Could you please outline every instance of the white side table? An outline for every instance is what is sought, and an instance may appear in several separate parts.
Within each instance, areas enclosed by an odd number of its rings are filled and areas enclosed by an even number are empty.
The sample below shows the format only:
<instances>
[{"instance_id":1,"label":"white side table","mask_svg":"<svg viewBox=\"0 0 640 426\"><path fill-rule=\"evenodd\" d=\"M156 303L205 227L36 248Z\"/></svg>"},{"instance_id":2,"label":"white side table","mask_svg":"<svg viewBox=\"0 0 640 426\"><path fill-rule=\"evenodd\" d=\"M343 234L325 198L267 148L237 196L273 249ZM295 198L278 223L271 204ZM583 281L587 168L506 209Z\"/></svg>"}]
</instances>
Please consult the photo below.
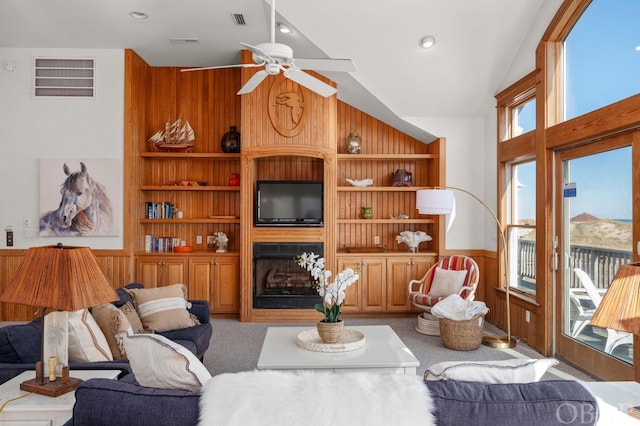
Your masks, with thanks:
<instances>
[{"instance_id":1,"label":"white side table","mask_svg":"<svg viewBox=\"0 0 640 426\"><path fill-rule=\"evenodd\" d=\"M71 419L73 407L75 403L75 392L73 391L54 398L34 393L17 400L9 402L0 413L0 426L16 425L45 426L59 426ZM28 394L28 392L20 390L19 386L23 381L35 378L35 371L27 371L0 385L0 405L11 399ZM70 370L70 376L85 380L92 378L116 379L120 372L119 370Z\"/></svg>"}]
</instances>

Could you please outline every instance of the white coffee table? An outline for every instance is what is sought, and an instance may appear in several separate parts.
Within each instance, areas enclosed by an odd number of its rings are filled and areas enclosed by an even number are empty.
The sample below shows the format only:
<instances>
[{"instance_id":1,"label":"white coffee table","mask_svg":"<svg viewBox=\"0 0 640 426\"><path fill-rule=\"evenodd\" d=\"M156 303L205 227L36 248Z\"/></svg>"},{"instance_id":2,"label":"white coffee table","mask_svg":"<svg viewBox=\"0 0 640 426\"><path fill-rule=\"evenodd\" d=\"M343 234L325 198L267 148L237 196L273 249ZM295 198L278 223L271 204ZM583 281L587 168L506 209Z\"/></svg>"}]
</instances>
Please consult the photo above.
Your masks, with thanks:
<instances>
[{"instance_id":1,"label":"white coffee table","mask_svg":"<svg viewBox=\"0 0 640 426\"><path fill-rule=\"evenodd\" d=\"M23 381L35 378L35 371L27 371L0 385L0 405L11 399L25 395L25 397L9 402L0 413L0 425L58 426L67 422L72 416L72 412L75 401L75 395L74 391L55 397L51 397L19 390L19 386ZM119 370L70 370L70 376L84 380L95 378L116 379L120 372Z\"/></svg>"},{"instance_id":2,"label":"white coffee table","mask_svg":"<svg viewBox=\"0 0 640 426\"><path fill-rule=\"evenodd\" d=\"M421 364L389 326L382 326L346 326L346 328L355 330L364 334L366 342L363 347L352 351L342 352L317 352L300 348L296 343L298 334L313 327L268 327L263 345L257 365L257 369L284 370L320 370L334 372L370 371L369 372L416 375L416 368Z\"/></svg>"}]
</instances>

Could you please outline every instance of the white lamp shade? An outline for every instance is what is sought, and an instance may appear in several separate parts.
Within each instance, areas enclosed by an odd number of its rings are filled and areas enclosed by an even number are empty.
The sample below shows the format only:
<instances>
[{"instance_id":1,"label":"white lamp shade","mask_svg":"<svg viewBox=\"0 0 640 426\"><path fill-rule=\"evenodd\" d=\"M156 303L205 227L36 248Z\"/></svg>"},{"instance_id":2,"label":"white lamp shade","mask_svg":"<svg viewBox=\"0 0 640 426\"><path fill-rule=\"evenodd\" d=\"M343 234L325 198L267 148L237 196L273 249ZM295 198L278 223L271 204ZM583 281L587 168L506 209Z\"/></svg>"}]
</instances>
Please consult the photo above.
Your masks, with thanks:
<instances>
[{"instance_id":1,"label":"white lamp shade","mask_svg":"<svg viewBox=\"0 0 640 426\"><path fill-rule=\"evenodd\" d=\"M453 192L449 190L431 189L427 190L422 190L416 191L416 207L420 214L450 214L454 207L454 196Z\"/></svg>"}]
</instances>

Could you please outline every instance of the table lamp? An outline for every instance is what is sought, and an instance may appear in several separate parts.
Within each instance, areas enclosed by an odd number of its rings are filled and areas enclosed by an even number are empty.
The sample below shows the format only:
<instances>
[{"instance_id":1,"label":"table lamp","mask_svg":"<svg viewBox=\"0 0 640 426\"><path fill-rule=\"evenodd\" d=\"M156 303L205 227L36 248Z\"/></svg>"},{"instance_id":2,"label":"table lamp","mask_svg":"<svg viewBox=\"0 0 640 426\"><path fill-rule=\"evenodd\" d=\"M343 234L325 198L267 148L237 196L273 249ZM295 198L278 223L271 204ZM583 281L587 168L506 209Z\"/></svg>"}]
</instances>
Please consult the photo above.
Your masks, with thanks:
<instances>
[{"instance_id":1,"label":"table lamp","mask_svg":"<svg viewBox=\"0 0 640 426\"><path fill-rule=\"evenodd\" d=\"M36 364L36 378L21 383L20 389L54 397L73 390L83 381L69 376L68 366L62 368L62 377L52 380L45 372L44 347L45 325L44 313L46 309L66 311L74 311L113 301L118 299L116 292L102 271L93 253L90 248L65 246L60 243L54 246L36 247L28 249L26 255L0 297L0 302L24 304L42 309L41 361ZM63 349L67 354L68 344Z\"/></svg>"},{"instance_id":2,"label":"table lamp","mask_svg":"<svg viewBox=\"0 0 640 426\"><path fill-rule=\"evenodd\" d=\"M618 269L610 285L590 321L591 326L613 329L633 334L633 361L634 379L640 382L640 356L636 355L640 349L640 263L622 264Z\"/></svg>"},{"instance_id":3,"label":"table lamp","mask_svg":"<svg viewBox=\"0 0 640 426\"><path fill-rule=\"evenodd\" d=\"M454 205L454 195L452 190L460 191L469 195L481 204L491 215L496 222L500 233L503 246L504 272L506 302L507 336L483 336L482 344L495 348L512 348L516 346L516 340L511 336L510 319L510 303L509 298L510 292L507 272L508 268L507 258L508 254L505 234L499 219L489 206L476 196L467 190L455 187L446 186L444 187L435 187L431 189L420 190L416 191L416 207L420 214L449 214L453 211Z\"/></svg>"}]
</instances>

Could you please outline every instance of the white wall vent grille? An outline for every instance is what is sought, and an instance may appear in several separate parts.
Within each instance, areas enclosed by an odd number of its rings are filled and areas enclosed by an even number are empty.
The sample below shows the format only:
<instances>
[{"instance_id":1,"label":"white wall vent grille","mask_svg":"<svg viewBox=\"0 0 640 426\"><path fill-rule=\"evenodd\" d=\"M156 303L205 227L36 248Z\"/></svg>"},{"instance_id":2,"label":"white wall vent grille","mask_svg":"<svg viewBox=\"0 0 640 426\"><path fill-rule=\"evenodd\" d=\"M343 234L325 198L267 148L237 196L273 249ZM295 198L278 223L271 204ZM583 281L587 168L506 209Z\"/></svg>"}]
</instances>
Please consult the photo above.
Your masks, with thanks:
<instances>
[{"instance_id":1,"label":"white wall vent grille","mask_svg":"<svg viewBox=\"0 0 640 426\"><path fill-rule=\"evenodd\" d=\"M56 58L34 58L34 76L33 97L63 97L86 98L95 98L95 60L86 58L80 59Z\"/></svg>"}]
</instances>

